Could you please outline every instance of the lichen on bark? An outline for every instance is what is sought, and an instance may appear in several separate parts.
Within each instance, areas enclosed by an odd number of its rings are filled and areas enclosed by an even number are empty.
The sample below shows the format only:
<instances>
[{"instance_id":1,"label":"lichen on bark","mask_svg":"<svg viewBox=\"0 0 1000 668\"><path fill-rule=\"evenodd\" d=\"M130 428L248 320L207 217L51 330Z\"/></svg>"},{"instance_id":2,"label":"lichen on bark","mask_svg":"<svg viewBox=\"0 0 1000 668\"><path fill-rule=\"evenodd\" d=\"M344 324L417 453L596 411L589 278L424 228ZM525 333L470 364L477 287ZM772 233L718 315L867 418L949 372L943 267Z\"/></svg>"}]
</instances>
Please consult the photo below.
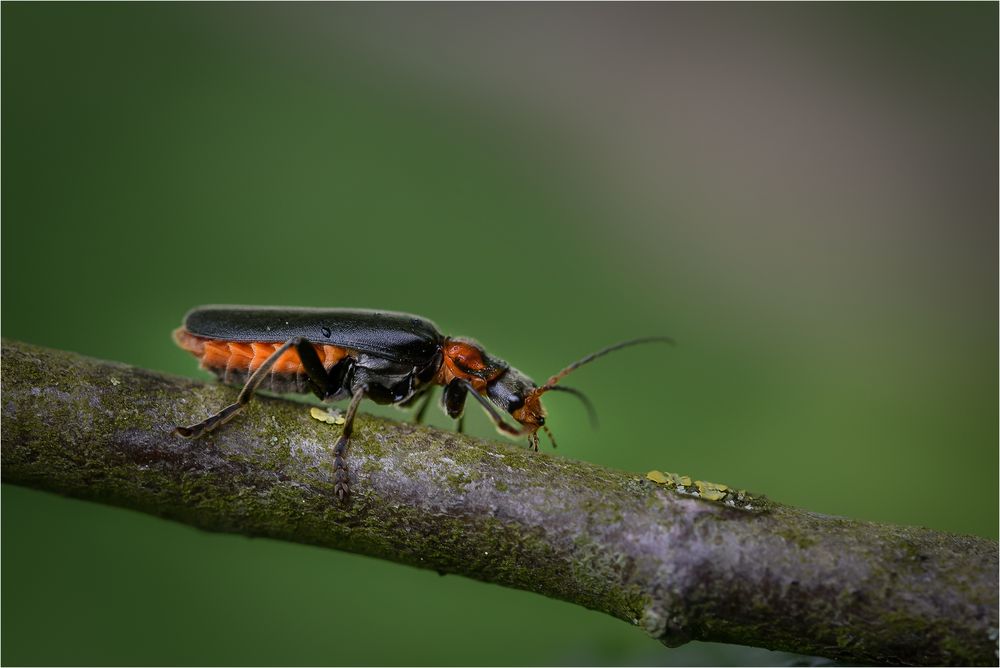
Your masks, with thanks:
<instances>
[{"instance_id":1,"label":"lichen on bark","mask_svg":"<svg viewBox=\"0 0 1000 668\"><path fill-rule=\"evenodd\" d=\"M194 443L173 437L172 426L196 421L233 399L235 390L5 340L2 359L2 474L6 482L129 507L208 529L315 544L533 591L611 614L674 646L691 639L739 643L863 663L997 665L997 542L985 539L825 516L782 505L721 485L658 472L651 478L423 427L359 416L350 451L352 498L346 505L334 497L331 449L341 428L312 418L304 404L262 397L226 427Z\"/></svg>"}]
</instances>

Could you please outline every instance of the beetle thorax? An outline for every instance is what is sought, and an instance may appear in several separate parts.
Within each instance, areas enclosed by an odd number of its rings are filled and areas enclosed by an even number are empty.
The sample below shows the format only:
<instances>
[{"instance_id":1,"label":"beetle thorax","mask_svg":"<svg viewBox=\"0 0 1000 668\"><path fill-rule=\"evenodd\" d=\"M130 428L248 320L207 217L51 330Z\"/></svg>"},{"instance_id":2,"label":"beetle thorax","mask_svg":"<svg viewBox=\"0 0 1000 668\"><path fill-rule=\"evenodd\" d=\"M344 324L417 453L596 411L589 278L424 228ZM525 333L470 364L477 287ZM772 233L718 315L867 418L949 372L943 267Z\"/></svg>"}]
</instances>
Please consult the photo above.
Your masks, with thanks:
<instances>
[{"instance_id":1,"label":"beetle thorax","mask_svg":"<svg viewBox=\"0 0 1000 668\"><path fill-rule=\"evenodd\" d=\"M480 393L485 392L487 385L504 374L510 368L506 363L487 354L480 344L470 339L460 338L450 338L445 340L443 351L443 361L434 382L446 386L457 377L466 380Z\"/></svg>"}]
</instances>

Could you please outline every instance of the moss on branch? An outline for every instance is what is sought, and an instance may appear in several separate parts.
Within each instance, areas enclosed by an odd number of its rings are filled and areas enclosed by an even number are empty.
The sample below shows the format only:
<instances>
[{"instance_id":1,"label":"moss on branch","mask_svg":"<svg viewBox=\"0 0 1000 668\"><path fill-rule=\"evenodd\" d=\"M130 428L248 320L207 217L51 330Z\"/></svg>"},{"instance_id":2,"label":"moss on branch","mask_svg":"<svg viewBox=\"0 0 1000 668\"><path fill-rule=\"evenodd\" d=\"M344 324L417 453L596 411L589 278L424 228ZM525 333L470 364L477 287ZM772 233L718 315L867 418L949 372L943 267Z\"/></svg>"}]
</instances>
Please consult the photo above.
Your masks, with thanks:
<instances>
[{"instance_id":1,"label":"moss on branch","mask_svg":"<svg viewBox=\"0 0 1000 668\"><path fill-rule=\"evenodd\" d=\"M997 665L998 545L993 540L825 516L772 503L720 486L666 474L646 477L422 427L359 415L350 451L352 498L344 505L333 494L332 446L341 428L311 418L302 404L267 398L252 402L242 417L194 443L170 435L174 426L199 420L233 398L236 390L5 340L2 361L2 469L3 481L127 507L211 530L270 537L340 549L532 591L610 613L672 646L694 639L745 644L862 663Z\"/></svg>"}]
</instances>

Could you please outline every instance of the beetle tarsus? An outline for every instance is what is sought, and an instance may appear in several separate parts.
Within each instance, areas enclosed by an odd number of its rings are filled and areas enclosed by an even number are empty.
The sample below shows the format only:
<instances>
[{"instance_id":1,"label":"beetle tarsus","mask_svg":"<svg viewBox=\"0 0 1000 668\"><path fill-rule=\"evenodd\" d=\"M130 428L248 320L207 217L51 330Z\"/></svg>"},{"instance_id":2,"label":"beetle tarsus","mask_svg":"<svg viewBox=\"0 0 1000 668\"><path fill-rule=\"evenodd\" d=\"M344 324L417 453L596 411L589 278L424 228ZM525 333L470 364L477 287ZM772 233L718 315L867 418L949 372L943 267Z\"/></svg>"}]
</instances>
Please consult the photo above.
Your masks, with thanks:
<instances>
[{"instance_id":1,"label":"beetle tarsus","mask_svg":"<svg viewBox=\"0 0 1000 668\"><path fill-rule=\"evenodd\" d=\"M334 491L339 500L343 502L350 495L348 472L345 458L347 443L347 439L342 436L335 447L334 452Z\"/></svg>"},{"instance_id":2,"label":"beetle tarsus","mask_svg":"<svg viewBox=\"0 0 1000 668\"><path fill-rule=\"evenodd\" d=\"M201 422L187 427L179 426L174 429L174 434L188 439L197 439L205 433L212 431L232 419L243 407L247 403L249 399L243 399L242 392L237 402L227 406L220 411Z\"/></svg>"}]
</instances>

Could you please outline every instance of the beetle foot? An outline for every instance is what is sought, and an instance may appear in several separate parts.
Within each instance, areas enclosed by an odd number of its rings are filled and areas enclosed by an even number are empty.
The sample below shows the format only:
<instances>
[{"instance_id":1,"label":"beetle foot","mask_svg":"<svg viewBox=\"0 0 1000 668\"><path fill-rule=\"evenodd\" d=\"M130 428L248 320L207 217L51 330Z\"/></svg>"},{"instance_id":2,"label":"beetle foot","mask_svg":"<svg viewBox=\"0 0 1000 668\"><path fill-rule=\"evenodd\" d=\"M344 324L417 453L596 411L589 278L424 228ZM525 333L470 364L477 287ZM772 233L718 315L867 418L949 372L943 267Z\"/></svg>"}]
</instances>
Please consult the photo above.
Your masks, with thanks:
<instances>
[{"instance_id":1,"label":"beetle foot","mask_svg":"<svg viewBox=\"0 0 1000 668\"><path fill-rule=\"evenodd\" d=\"M196 424L188 426L176 426L172 434L188 439L197 439L206 432L210 432L214 430L227 422L237 415L243 408L245 401L239 401L229 405L210 417Z\"/></svg>"},{"instance_id":2,"label":"beetle foot","mask_svg":"<svg viewBox=\"0 0 1000 668\"><path fill-rule=\"evenodd\" d=\"M334 490L340 501L344 501L349 495L349 479L346 461L347 438L341 437L338 441L334 449Z\"/></svg>"}]
</instances>

